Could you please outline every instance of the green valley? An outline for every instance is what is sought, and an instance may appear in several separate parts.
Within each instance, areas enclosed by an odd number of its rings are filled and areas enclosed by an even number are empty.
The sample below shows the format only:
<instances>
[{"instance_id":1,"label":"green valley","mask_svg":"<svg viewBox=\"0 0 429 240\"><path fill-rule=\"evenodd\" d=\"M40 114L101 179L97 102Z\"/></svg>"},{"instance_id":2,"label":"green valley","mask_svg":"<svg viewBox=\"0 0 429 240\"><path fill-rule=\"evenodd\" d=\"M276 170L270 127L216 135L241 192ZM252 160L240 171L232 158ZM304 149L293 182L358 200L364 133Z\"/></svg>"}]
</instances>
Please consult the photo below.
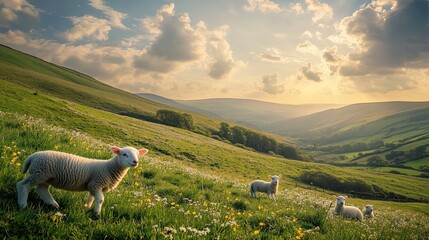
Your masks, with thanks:
<instances>
[{"instance_id":1,"label":"green valley","mask_svg":"<svg viewBox=\"0 0 429 240\"><path fill-rule=\"evenodd\" d=\"M236 146L204 135L217 131L222 120L190 112L196 128L195 132L160 124L156 119L156 112L161 109L183 111L144 99L133 94L111 87L83 74L41 60L1 45L0 50L0 145L0 189L4 194L0 201L0 235L4 238L25 238L30 235L39 238L97 238L120 239L135 238L152 239L167 238L216 239L367 239L406 238L423 239L429 235L429 178L422 178L413 173L397 174L365 167L337 166L322 163L297 161ZM53 210L41 203L34 191L30 195L30 207L19 211L16 206L15 183L23 177L20 169L26 157L36 151L49 149L63 151L88 157L108 159L111 155L110 145L144 147L150 151L137 169L132 169L117 189L107 194L101 219L94 220L82 206L86 194L52 190L62 208ZM349 123L330 132L320 131L316 138L328 137L318 148L335 144L342 145L359 141L367 144L382 138L384 146L366 151L358 158L352 152L345 160L358 162L377 153L384 155L393 151L413 149L427 143L428 109L415 108L354 125ZM331 215L335 194L349 194L349 203L360 207L369 202L376 206L376 218L362 222L346 221ZM260 195L260 199L250 199L247 185L254 179L264 179L273 174L281 175L280 190L277 203ZM366 192L342 191L318 187L315 182L307 183L302 179L310 173L323 174L347 186L363 186ZM403 164L416 170L427 163L428 157ZM326 154L315 149L303 149L323 159ZM345 153L332 153L328 158L336 158ZM376 199L362 193L378 194ZM282 136L270 135L280 141Z\"/></svg>"}]
</instances>

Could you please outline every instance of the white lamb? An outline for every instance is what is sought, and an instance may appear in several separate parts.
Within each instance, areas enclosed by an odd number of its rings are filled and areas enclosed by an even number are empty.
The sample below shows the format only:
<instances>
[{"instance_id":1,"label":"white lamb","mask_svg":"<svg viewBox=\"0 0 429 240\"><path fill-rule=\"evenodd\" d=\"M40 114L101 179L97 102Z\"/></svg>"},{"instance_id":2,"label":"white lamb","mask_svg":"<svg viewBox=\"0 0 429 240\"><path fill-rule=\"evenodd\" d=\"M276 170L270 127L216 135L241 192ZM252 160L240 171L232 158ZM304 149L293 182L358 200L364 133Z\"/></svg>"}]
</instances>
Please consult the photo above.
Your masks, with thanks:
<instances>
[{"instance_id":1,"label":"white lamb","mask_svg":"<svg viewBox=\"0 0 429 240\"><path fill-rule=\"evenodd\" d=\"M111 150L116 154L109 160L90 159L66 153L53 151L43 151L37 152L31 155L26 159L22 172L25 173L29 170L29 174L24 180L17 182L18 207L23 208L27 206L28 194L31 186L37 185L37 193L45 203L59 209L59 205L54 199L49 191L49 186L71 191L89 191L86 207L90 208L95 198L95 205L94 212L99 216L104 199L103 193L111 190L115 188L126 174L130 167L137 167L139 160L139 155L144 156L149 151L143 148L139 150L132 147L127 147L121 148L113 146Z\"/></svg>"},{"instance_id":2,"label":"white lamb","mask_svg":"<svg viewBox=\"0 0 429 240\"><path fill-rule=\"evenodd\" d=\"M363 213L365 217L369 218L373 218L374 216L373 209L373 205L365 205L365 209L363 209Z\"/></svg>"},{"instance_id":3,"label":"white lamb","mask_svg":"<svg viewBox=\"0 0 429 240\"><path fill-rule=\"evenodd\" d=\"M343 217L344 218L351 219L355 219L361 221L362 221L363 217L361 210L356 207L352 206L345 206L345 197L341 196L338 196L336 200L336 206L334 211L335 215L339 215Z\"/></svg>"},{"instance_id":4,"label":"white lamb","mask_svg":"<svg viewBox=\"0 0 429 240\"><path fill-rule=\"evenodd\" d=\"M268 198L272 198L275 202L276 201L276 197L275 197L278 190L279 180L280 176L269 176L267 177L271 178L271 182L267 182L262 180L256 180L250 183L250 191L251 197L257 197L257 192L264 192L266 193Z\"/></svg>"}]
</instances>

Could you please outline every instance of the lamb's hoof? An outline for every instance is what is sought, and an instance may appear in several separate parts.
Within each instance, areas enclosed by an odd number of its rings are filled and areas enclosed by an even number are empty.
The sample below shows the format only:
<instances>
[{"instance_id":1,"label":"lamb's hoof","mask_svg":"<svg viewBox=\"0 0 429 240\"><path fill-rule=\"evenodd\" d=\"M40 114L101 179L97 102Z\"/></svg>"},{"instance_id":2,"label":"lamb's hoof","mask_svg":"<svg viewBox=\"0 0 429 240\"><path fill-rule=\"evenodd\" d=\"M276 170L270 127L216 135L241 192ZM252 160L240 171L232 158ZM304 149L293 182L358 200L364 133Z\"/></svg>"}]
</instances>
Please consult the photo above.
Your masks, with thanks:
<instances>
[{"instance_id":1,"label":"lamb's hoof","mask_svg":"<svg viewBox=\"0 0 429 240\"><path fill-rule=\"evenodd\" d=\"M101 216L102 215L98 214L91 210L89 214L90 214L90 219L96 221L94 220L99 220Z\"/></svg>"}]
</instances>

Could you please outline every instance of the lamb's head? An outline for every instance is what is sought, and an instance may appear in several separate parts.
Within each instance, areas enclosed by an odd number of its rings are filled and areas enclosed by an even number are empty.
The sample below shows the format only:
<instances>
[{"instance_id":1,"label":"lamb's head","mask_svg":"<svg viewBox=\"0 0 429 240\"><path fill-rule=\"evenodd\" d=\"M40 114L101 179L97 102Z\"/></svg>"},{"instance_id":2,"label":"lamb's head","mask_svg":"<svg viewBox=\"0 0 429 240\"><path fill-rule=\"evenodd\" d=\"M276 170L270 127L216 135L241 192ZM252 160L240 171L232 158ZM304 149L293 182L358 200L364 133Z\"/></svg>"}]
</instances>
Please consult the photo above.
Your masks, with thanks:
<instances>
[{"instance_id":1,"label":"lamb's head","mask_svg":"<svg viewBox=\"0 0 429 240\"><path fill-rule=\"evenodd\" d=\"M111 147L112 151L117 155L119 164L123 167L125 168L132 167L137 167L139 162L139 156L143 156L148 153L148 150L144 148L137 150L136 148L130 147L119 148L119 147L115 146Z\"/></svg>"},{"instance_id":2,"label":"lamb's head","mask_svg":"<svg viewBox=\"0 0 429 240\"><path fill-rule=\"evenodd\" d=\"M371 214L373 211L373 205L365 205L365 211L363 211L367 214Z\"/></svg>"},{"instance_id":3,"label":"lamb's head","mask_svg":"<svg viewBox=\"0 0 429 240\"><path fill-rule=\"evenodd\" d=\"M277 185L278 185L280 177L280 176L275 175L273 176L269 176L267 177L271 178L271 183L276 186Z\"/></svg>"},{"instance_id":4,"label":"lamb's head","mask_svg":"<svg viewBox=\"0 0 429 240\"><path fill-rule=\"evenodd\" d=\"M341 196L338 196L336 199L336 201L337 205L344 206L345 204L345 197Z\"/></svg>"}]
</instances>

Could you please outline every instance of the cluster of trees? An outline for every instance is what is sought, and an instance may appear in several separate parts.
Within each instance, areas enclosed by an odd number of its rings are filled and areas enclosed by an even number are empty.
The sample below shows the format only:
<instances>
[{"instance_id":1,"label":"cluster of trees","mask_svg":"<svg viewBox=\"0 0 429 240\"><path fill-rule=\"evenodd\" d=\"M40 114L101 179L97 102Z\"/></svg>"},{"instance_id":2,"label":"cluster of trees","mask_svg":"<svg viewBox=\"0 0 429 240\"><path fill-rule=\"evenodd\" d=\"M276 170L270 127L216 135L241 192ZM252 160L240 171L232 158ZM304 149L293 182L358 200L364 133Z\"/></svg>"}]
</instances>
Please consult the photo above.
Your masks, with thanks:
<instances>
[{"instance_id":1,"label":"cluster of trees","mask_svg":"<svg viewBox=\"0 0 429 240\"><path fill-rule=\"evenodd\" d=\"M389 153L385 155L385 158L390 161L396 164L404 163L410 161L414 160L419 159L428 155L428 154L426 150L427 145L422 145L408 151L392 151Z\"/></svg>"},{"instance_id":2,"label":"cluster of trees","mask_svg":"<svg viewBox=\"0 0 429 240\"><path fill-rule=\"evenodd\" d=\"M379 167L387 166L391 163L382 156L380 155L375 155L370 157L367 160L367 164L368 166Z\"/></svg>"},{"instance_id":3,"label":"cluster of trees","mask_svg":"<svg viewBox=\"0 0 429 240\"><path fill-rule=\"evenodd\" d=\"M359 142L341 145L333 145L324 147L320 147L319 150L326 152L333 153L343 153L356 152L370 150L377 149L384 146L384 141L382 140L375 140L368 143L363 142Z\"/></svg>"},{"instance_id":4,"label":"cluster of trees","mask_svg":"<svg viewBox=\"0 0 429 240\"><path fill-rule=\"evenodd\" d=\"M307 171L303 173L297 178L302 182L314 186L333 191L351 194L362 198L373 199L379 199L397 201L418 201L420 200L408 198L404 196L387 191L381 188L374 184L369 184L362 179L352 178L340 179L333 175L324 172L318 171Z\"/></svg>"},{"instance_id":5,"label":"cluster of trees","mask_svg":"<svg viewBox=\"0 0 429 240\"><path fill-rule=\"evenodd\" d=\"M273 153L287 158L300 160L304 160L297 150L293 147L283 143L279 143L274 139L267 136L251 130L242 127L236 126L230 127L229 123L222 122L219 129L218 136L223 139L227 140L235 144L241 144L245 146L253 149L260 152L267 153Z\"/></svg>"},{"instance_id":6,"label":"cluster of trees","mask_svg":"<svg viewBox=\"0 0 429 240\"><path fill-rule=\"evenodd\" d=\"M156 116L159 121L163 124L171 126L185 129L189 130L193 130L194 128L193 120L192 116L186 113L179 113L174 111L161 109L156 112Z\"/></svg>"}]
</instances>

